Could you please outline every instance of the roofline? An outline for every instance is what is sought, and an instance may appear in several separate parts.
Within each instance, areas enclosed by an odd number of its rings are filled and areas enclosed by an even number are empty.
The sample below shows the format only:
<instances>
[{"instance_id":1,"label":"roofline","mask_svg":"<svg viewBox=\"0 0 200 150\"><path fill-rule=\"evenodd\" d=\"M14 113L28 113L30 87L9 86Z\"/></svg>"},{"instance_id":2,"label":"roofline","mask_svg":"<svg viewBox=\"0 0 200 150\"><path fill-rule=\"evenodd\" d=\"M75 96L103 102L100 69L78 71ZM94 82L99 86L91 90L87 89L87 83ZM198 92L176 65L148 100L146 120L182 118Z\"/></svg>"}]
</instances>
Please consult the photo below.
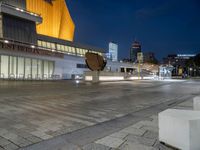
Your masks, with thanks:
<instances>
[{"instance_id":1,"label":"roofline","mask_svg":"<svg viewBox=\"0 0 200 150\"><path fill-rule=\"evenodd\" d=\"M37 33L38 40L43 40L49 42L60 44L66 45L69 46L74 46L72 47L87 49L92 50L97 52L106 53L106 51L104 49L88 45L78 43L69 41L67 40L60 39L44 35L38 34Z\"/></svg>"}]
</instances>

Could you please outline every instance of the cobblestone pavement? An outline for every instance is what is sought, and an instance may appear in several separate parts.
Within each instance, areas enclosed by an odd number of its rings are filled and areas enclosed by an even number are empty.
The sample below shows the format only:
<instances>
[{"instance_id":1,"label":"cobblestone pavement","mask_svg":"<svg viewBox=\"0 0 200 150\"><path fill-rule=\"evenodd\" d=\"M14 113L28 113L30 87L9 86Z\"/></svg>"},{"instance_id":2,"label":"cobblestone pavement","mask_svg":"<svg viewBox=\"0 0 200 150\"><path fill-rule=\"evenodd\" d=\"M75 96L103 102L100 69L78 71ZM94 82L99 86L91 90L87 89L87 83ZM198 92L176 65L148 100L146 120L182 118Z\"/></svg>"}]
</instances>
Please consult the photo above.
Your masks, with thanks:
<instances>
[{"instance_id":1,"label":"cobblestone pavement","mask_svg":"<svg viewBox=\"0 0 200 150\"><path fill-rule=\"evenodd\" d=\"M160 143L159 144L158 137L158 115L153 115L147 120L140 121L135 124L132 125L119 131L109 135L96 141L93 143L87 145L86 148L91 147L88 149L94 149L97 147L103 147L99 149L103 149L130 150L173 150L173 148L167 146ZM190 110L193 109L193 101L189 100L187 101L182 103L172 108L179 109L186 109Z\"/></svg>"},{"instance_id":2,"label":"cobblestone pavement","mask_svg":"<svg viewBox=\"0 0 200 150\"><path fill-rule=\"evenodd\" d=\"M128 118L124 117L127 115L144 109L156 105L176 99L182 99L189 98L191 101L191 98L200 92L199 81L174 82L144 81L106 83L96 84L84 83L76 84L72 81L42 82L0 81L0 149L14 150L32 145L34 150L34 144L39 143L45 143L44 141L52 140L52 144L55 137L60 138L59 142L54 149L66 150L77 149L116 149L130 149L133 144L139 147L150 147L159 145L157 141L157 122L156 115L144 119L139 117L134 121L134 117ZM118 118L122 118L127 118L120 121L125 124L119 124L117 128L114 124L107 126L102 131L94 125L100 125L104 126L104 122ZM70 139L63 141L62 135L69 134L80 130L79 136L75 137L80 144L67 143ZM81 129L88 128L88 132L94 132L87 135L88 134L81 135ZM96 135L92 135L99 132L101 136ZM80 138L84 138L85 140L78 141ZM92 131L89 127L94 127ZM43 145L43 150L47 145ZM178 105L177 107L183 108Z\"/></svg>"}]
</instances>

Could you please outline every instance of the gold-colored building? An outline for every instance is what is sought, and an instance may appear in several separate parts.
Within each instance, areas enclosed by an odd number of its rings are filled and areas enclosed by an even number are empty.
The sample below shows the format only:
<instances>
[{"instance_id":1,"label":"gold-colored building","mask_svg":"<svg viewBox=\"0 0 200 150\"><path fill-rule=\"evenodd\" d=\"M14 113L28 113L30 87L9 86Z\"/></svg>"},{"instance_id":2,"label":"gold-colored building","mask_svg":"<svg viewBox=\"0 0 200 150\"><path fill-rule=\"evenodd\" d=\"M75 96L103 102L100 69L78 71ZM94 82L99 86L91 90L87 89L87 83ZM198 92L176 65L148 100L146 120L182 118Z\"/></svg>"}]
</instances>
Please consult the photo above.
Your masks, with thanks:
<instances>
[{"instance_id":1,"label":"gold-colored building","mask_svg":"<svg viewBox=\"0 0 200 150\"><path fill-rule=\"evenodd\" d=\"M40 14L43 19L42 23L37 25L36 30L37 28L37 33L40 34L48 36L53 37L60 39L71 41L73 41L74 36L75 26L73 21L71 17L65 1L66 0L26 0L26 6L28 11Z\"/></svg>"}]
</instances>

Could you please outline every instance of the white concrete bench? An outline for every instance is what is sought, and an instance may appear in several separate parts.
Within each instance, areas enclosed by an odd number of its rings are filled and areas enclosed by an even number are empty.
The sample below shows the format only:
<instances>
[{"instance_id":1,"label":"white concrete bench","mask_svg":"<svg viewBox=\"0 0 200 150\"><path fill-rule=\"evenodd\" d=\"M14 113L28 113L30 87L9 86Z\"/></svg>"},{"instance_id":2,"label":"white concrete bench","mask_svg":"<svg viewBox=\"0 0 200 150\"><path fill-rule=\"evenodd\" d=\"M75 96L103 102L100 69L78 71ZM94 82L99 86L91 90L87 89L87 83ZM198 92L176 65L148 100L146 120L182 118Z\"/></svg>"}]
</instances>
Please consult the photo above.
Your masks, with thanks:
<instances>
[{"instance_id":1,"label":"white concrete bench","mask_svg":"<svg viewBox=\"0 0 200 150\"><path fill-rule=\"evenodd\" d=\"M200 96L198 96L194 98L193 101L193 106L194 110L199 110L200 112Z\"/></svg>"},{"instance_id":2,"label":"white concrete bench","mask_svg":"<svg viewBox=\"0 0 200 150\"><path fill-rule=\"evenodd\" d=\"M186 110L169 109L160 113L159 114L159 138L160 142L162 142L166 144L182 150L200 150L200 111Z\"/></svg>"}]
</instances>

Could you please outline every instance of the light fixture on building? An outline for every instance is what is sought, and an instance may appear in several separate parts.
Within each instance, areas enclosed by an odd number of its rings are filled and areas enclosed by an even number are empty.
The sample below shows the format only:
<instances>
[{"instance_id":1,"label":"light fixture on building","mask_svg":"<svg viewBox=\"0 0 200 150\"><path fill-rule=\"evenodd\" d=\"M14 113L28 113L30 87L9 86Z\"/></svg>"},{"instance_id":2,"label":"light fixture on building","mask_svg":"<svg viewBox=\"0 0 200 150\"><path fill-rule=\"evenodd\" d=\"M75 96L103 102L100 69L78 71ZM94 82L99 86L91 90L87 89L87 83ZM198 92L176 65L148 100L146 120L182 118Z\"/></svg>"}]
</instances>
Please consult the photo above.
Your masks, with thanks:
<instances>
[{"instance_id":1,"label":"light fixture on building","mask_svg":"<svg viewBox=\"0 0 200 150\"><path fill-rule=\"evenodd\" d=\"M31 48L35 48L35 46L33 45L31 45Z\"/></svg>"},{"instance_id":2,"label":"light fixture on building","mask_svg":"<svg viewBox=\"0 0 200 150\"><path fill-rule=\"evenodd\" d=\"M16 8L16 10L20 11L20 8Z\"/></svg>"},{"instance_id":3,"label":"light fixture on building","mask_svg":"<svg viewBox=\"0 0 200 150\"><path fill-rule=\"evenodd\" d=\"M8 40L4 40L5 43L9 43L9 41Z\"/></svg>"}]
</instances>

